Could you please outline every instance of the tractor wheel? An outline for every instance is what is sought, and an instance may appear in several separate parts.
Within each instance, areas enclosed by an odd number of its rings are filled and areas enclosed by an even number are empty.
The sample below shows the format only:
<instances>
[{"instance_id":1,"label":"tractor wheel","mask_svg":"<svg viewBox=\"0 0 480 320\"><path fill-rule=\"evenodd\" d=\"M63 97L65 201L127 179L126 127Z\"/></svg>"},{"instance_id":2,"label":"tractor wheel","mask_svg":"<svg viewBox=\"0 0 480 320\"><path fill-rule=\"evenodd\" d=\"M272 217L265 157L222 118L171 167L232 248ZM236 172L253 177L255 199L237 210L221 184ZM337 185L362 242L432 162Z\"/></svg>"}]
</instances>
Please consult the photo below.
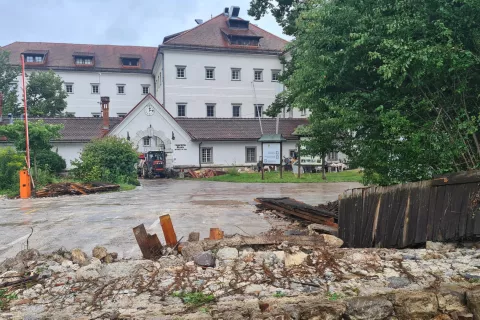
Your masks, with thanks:
<instances>
[{"instance_id":1,"label":"tractor wheel","mask_svg":"<svg viewBox=\"0 0 480 320\"><path fill-rule=\"evenodd\" d=\"M148 179L148 169L146 165L145 164L142 168L142 178L146 179L147 177Z\"/></svg>"}]
</instances>

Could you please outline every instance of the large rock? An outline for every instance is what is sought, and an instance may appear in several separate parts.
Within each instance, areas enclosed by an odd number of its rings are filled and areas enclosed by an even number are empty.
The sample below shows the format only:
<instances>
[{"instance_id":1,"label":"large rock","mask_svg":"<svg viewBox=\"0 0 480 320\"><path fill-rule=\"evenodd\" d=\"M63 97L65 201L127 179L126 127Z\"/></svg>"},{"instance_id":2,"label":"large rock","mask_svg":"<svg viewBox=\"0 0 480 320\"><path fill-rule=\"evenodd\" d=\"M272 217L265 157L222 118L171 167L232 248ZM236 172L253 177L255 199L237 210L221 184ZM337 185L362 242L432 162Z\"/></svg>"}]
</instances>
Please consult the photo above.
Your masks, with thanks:
<instances>
[{"instance_id":1,"label":"large rock","mask_svg":"<svg viewBox=\"0 0 480 320\"><path fill-rule=\"evenodd\" d=\"M209 251L205 252L203 252L193 258L195 263L196 264L203 267L215 267L215 258L213 254Z\"/></svg>"},{"instance_id":2,"label":"large rock","mask_svg":"<svg viewBox=\"0 0 480 320\"><path fill-rule=\"evenodd\" d=\"M401 320L408 320L412 319L421 320L430 320L437 314L438 310L438 303L437 298L435 294L431 292L410 292L399 292L395 294L394 299L394 307L397 317Z\"/></svg>"},{"instance_id":3,"label":"large rock","mask_svg":"<svg viewBox=\"0 0 480 320\"><path fill-rule=\"evenodd\" d=\"M13 270L19 273L24 273L27 267L31 261L37 261L40 256L39 251L34 249L29 249L27 250L23 250L18 253L14 258L9 258L0 263L0 273L4 273L4 272Z\"/></svg>"},{"instance_id":4,"label":"large rock","mask_svg":"<svg viewBox=\"0 0 480 320\"><path fill-rule=\"evenodd\" d=\"M100 277L100 273L99 272L100 266L97 264L93 264L82 267L76 271L76 277L77 281L95 280L99 278Z\"/></svg>"},{"instance_id":5,"label":"large rock","mask_svg":"<svg viewBox=\"0 0 480 320\"><path fill-rule=\"evenodd\" d=\"M100 260L106 258L108 253L106 248L101 246L96 246L92 251L92 256Z\"/></svg>"},{"instance_id":6,"label":"large rock","mask_svg":"<svg viewBox=\"0 0 480 320\"><path fill-rule=\"evenodd\" d=\"M477 290L468 291L466 295L467 303L467 305L469 309L473 314L475 320L480 320L480 289L475 289Z\"/></svg>"},{"instance_id":7,"label":"large rock","mask_svg":"<svg viewBox=\"0 0 480 320\"><path fill-rule=\"evenodd\" d=\"M194 257L204 252L203 248L199 242L188 242L182 247L182 251L181 252L186 261L191 261L195 258Z\"/></svg>"},{"instance_id":8,"label":"large rock","mask_svg":"<svg viewBox=\"0 0 480 320\"><path fill-rule=\"evenodd\" d=\"M346 313L347 319L354 320L382 320L392 315L393 311L393 305L390 301L383 297L357 297L347 301L347 308Z\"/></svg>"},{"instance_id":9,"label":"large rock","mask_svg":"<svg viewBox=\"0 0 480 320\"><path fill-rule=\"evenodd\" d=\"M81 249L77 248L71 251L73 264L74 263L79 264L79 265L84 266L88 264L87 256Z\"/></svg>"},{"instance_id":10,"label":"large rock","mask_svg":"<svg viewBox=\"0 0 480 320\"><path fill-rule=\"evenodd\" d=\"M330 234L334 236L338 236L338 228L321 224L311 224L307 227L308 229L310 234L313 235L318 233L323 234Z\"/></svg>"},{"instance_id":11,"label":"large rock","mask_svg":"<svg viewBox=\"0 0 480 320\"><path fill-rule=\"evenodd\" d=\"M332 247L340 248L343 244L344 243L343 240L335 236L328 234L321 234L320 236L325 244L326 245Z\"/></svg>"},{"instance_id":12,"label":"large rock","mask_svg":"<svg viewBox=\"0 0 480 320\"><path fill-rule=\"evenodd\" d=\"M455 250L456 248L456 244L452 243L447 243L437 242L427 241L426 244L426 249L430 250L443 251Z\"/></svg>"},{"instance_id":13,"label":"large rock","mask_svg":"<svg viewBox=\"0 0 480 320\"><path fill-rule=\"evenodd\" d=\"M293 254L288 254L290 253L285 254L285 267L290 267L298 265L302 265L308 256L308 255L301 251L300 251Z\"/></svg>"},{"instance_id":14,"label":"large rock","mask_svg":"<svg viewBox=\"0 0 480 320\"><path fill-rule=\"evenodd\" d=\"M217 258L223 260L233 260L237 259L239 254L237 249L236 248L226 247L227 248L223 248L219 249L216 255Z\"/></svg>"}]
</instances>

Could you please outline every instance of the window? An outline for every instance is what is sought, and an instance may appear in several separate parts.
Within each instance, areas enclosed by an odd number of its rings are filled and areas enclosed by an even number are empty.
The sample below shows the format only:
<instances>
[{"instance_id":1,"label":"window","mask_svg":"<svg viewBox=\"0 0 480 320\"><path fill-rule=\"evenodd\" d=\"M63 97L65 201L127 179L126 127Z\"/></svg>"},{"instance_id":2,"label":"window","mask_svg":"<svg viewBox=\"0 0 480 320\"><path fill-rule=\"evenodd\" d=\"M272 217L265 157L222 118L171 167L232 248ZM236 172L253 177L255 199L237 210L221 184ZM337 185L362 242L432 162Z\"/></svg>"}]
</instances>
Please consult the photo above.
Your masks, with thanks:
<instances>
[{"instance_id":1,"label":"window","mask_svg":"<svg viewBox=\"0 0 480 320\"><path fill-rule=\"evenodd\" d=\"M302 110L301 111L301 116L306 116L306 110L304 109Z\"/></svg>"},{"instance_id":2,"label":"window","mask_svg":"<svg viewBox=\"0 0 480 320\"><path fill-rule=\"evenodd\" d=\"M32 62L33 64L34 60L34 56L26 56L25 59L26 62Z\"/></svg>"},{"instance_id":3,"label":"window","mask_svg":"<svg viewBox=\"0 0 480 320\"><path fill-rule=\"evenodd\" d=\"M142 85L142 94L145 95L149 94L149 87L151 86L147 85Z\"/></svg>"},{"instance_id":4,"label":"window","mask_svg":"<svg viewBox=\"0 0 480 320\"><path fill-rule=\"evenodd\" d=\"M177 79L185 79L186 77L186 67L184 66L176 66L177 72Z\"/></svg>"},{"instance_id":5,"label":"window","mask_svg":"<svg viewBox=\"0 0 480 320\"><path fill-rule=\"evenodd\" d=\"M201 157L202 163L212 163L213 161L213 148L201 148Z\"/></svg>"},{"instance_id":6,"label":"window","mask_svg":"<svg viewBox=\"0 0 480 320\"><path fill-rule=\"evenodd\" d=\"M122 65L125 66L130 67L135 66L135 67L139 66L139 58L121 58L122 62Z\"/></svg>"},{"instance_id":7,"label":"window","mask_svg":"<svg viewBox=\"0 0 480 320\"><path fill-rule=\"evenodd\" d=\"M73 83L65 83L65 89L67 93L72 94L73 94Z\"/></svg>"},{"instance_id":8,"label":"window","mask_svg":"<svg viewBox=\"0 0 480 320\"><path fill-rule=\"evenodd\" d=\"M36 63L40 63L43 62L43 57L41 56L35 56L35 61Z\"/></svg>"},{"instance_id":9,"label":"window","mask_svg":"<svg viewBox=\"0 0 480 320\"><path fill-rule=\"evenodd\" d=\"M207 105L207 117L215 117L215 105L211 104L209 105Z\"/></svg>"},{"instance_id":10,"label":"window","mask_svg":"<svg viewBox=\"0 0 480 320\"><path fill-rule=\"evenodd\" d=\"M99 94L99 84L91 84L91 93L94 94Z\"/></svg>"},{"instance_id":11,"label":"window","mask_svg":"<svg viewBox=\"0 0 480 320\"><path fill-rule=\"evenodd\" d=\"M256 105L255 106L255 118L262 117L263 117L263 105L259 104L258 104Z\"/></svg>"},{"instance_id":12,"label":"window","mask_svg":"<svg viewBox=\"0 0 480 320\"><path fill-rule=\"evenodd\" d=\"M78 65L92 65L93 63L93 59L90 57L76 57L75 60L75 64Z\"/></svg>"},{"instance_id":13,"label":"window","mask_svg":"<svg viewBox=\"0 0 480 320\"><path fill-rule=\"evenodd\" d=\"M272 74L271 81L274 82L278 82L279 80L279 78L280 70L272 70Z\"/></svg>"},{"instance_id":14,"label":"window","mask_svg":"<svg viewBox=\"0 0 480 320\"><path fill-rule=\"evenodd\" d=\"M292 158L297 158L297 151L294 149L290 149L289 152L289 157Z\"/></svg>"},{"instance_id":15,"label":"window","mask_svg":"<svg viewBox=\"0 0 480 320\"><path fill-rule=\"evenodd\" d=\"M146 147L151 145L151 138L149 137L144 137L143 140L143 146L147 146Z\"/></svg>"},{"instance_id":16,"label":"window","mask_svg":"<svg viewBox=\"0 0 480 320\"><path fill-rule=\"evenodd\" d=\"M125 94L125 85L121 84L117 84L117 94Z\"/></svg>"},{"instance_id":17,"label":"window","mask_svg":"<svg viewBox=\"0 0 480 320\"><path fill-rule=\"evenodd\" d=\"M242 106L238 105L232 105L232 117L240 117L240 107Z\"/></svg>"},{"instance_id":18,"label":"window","mask_svg":"<svg viewBox=\"0 0 480 320\"><path fill-rule=\"evenodd\" d=\"M241 79L241 69L231 69L231 80L234 81L240 81Z\"/></svg>"},{"instance_id":19,"label":"window","mask_svg":"<svg viewBox=\"0 0 480 320\"><path fill-rule=\"evenodd\" d=\"M121 118L123 118L128 114L126 113L117 113L117 116Z\"/></svg>"},{"instance_id":20,"label":"window","mask_svg":"<svg viewBox=\"0 0 480 320\"><path fill-rule=\"evenodd\" d=\"M211 67L206 67L205 72L206 72L205 74L205 78L208 80L214 80L215 78L215 72L214 74L215 68Z\"/></svg>"},{"instance_id":21,"label":"window","mask_svg":"<svg viewBox=\"0 0 480 320\"><path fill-rule=\"evenodd\" d=\"M245 162L248 163L256 163L257 161L256 151L256 147L246 147L246 158Z\"/></svg>"},{"instance_id":22,"label":"window","mask_svg":"<svg viewBox=\"0 0 480 320\"><path fill-rule=\"evenodd\" d=\"M327 160L330 161L338 161L338 152L329 152L327 156Z\"/></svg>"},{"instance_id":23,"label":"window","mask_svg":"<svg viewBox=\"0 0 480 320\"><path fill-rule=\"evenodd\" d=\"M91 115L92 113L92 117L96 118L100 118L101 114L102 113L96 112L92 112Z\"/></svg>"},{"instance_id":24,"label":"window","mask_svg":"<svg viewBox=\"0 0 480 320\"><path fill-rule=\"evenodd\" d=\"M254 70L254 81L263 81L263 70Z\"/></svg>"},{"instance_id":25,"label":"window","mask_svg":"<svg viewBox=\"0 0 480 320\"><path fill-rule=\"evenodd\" d=\"M186 115L186 105L184 104L177 104L177 116L180 117L185 117Z\"/></svg>"}]
</instances>

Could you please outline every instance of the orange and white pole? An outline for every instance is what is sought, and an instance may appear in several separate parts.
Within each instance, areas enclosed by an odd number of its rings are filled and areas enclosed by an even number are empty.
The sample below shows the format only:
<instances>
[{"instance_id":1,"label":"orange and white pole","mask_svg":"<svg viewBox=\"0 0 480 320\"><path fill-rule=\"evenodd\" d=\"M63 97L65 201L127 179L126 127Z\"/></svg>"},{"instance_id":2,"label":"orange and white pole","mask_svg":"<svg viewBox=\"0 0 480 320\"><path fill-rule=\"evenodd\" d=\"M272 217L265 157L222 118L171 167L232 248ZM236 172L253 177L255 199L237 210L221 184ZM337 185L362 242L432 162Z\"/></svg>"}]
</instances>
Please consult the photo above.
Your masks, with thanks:
<instances>
[{"instance_id":1,"label":"orange and white pole","mask_svg":"<svg viewBox=\"0 0 480 320\"><path fill-rule=\"evenodd\" d=\"M28 121L27 100L26 92L25 75L25 65L24 56L22 53L21 57L22 67L22 79L24 107L24 121L25 125L26 145L26 155L27 169L30 170L30 160L29 139Z\"/></svg>"}]
</instances>

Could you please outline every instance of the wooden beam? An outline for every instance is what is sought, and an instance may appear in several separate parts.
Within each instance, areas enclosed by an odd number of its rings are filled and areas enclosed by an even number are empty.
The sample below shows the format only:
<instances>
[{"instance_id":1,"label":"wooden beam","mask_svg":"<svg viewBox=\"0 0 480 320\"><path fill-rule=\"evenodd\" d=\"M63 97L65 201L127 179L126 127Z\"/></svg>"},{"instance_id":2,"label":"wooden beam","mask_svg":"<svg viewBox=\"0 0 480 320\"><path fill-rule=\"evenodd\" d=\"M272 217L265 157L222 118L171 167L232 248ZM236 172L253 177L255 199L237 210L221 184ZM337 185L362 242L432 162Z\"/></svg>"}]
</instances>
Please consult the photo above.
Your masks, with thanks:
<instances>
[{"instance_id":1,"label":"wooden beam","mask_svg":"<svg viewBox=\"0 0 480 320\"><path fill-rule=\"evenodd\" d=\"M188 241L191 242L195 242L200 240L200 233L198 232L192 232L189 234Z\"/></svg>"},{"instance_id":2,"label":"wooden beam","mask_svg":"<svg viewBox=\"0 0 480 320\"><path fill-rule=\"evenodd\" d=\"M166 245L172 247L176 245L177 243L177 239L173 225L170 215L166 214L168 215L164 215L160 216L160 222L164 235L166 243Z\"/></svg>"},{"instance_id":3,"label":"wooden beam","mask_svg":"<svg viewBox=\"0 0 480 320\"><path fill-rule=\"evenodd\" d=\"M210 235L209 239L212 240L218 240L223 239L223 232L218 228L210 228Z\"/></svg>"},{"instance_id":4,"label":"wooden beam","mask_svg":"<svg viewBox=\"0 0 480 320\"><path fill-rule=\"evenodd\" d=\"M162 255L161 251L162 247L161 243L156 234L151 235L146 232L145 226L142 224L132 229L143 256L146 259L154 259L159 257Z\"/></svg>"}]
</instances>

